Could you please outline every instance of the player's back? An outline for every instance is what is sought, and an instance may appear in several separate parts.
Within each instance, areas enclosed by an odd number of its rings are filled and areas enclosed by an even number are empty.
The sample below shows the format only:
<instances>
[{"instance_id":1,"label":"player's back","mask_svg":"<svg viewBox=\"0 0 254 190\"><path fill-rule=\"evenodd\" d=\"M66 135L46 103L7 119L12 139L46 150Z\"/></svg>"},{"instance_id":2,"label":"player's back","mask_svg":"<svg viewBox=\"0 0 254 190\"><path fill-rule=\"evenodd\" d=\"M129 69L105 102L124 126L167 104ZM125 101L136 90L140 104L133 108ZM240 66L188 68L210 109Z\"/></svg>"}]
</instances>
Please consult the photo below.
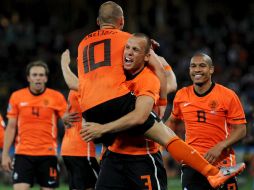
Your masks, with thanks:
<instances>
[{"instance_id":1,"label":"player's back","mask_svg":"<svg viewBox=\"0 0 254 190\"><path fill-rule=\"evenodd\" d=\"M124 74L123 65L123 51L127 40L130 36L130 33L123 32L117 29L102 29L94 32L88 35L83 39L79 45L78 52L78 67L79 87L81 98L81 107L83 112L97 105L105 102L112 99L119 97L128 93L129 91L124 82L125 82L126 78Z\"/></svg>"}]
</instances>

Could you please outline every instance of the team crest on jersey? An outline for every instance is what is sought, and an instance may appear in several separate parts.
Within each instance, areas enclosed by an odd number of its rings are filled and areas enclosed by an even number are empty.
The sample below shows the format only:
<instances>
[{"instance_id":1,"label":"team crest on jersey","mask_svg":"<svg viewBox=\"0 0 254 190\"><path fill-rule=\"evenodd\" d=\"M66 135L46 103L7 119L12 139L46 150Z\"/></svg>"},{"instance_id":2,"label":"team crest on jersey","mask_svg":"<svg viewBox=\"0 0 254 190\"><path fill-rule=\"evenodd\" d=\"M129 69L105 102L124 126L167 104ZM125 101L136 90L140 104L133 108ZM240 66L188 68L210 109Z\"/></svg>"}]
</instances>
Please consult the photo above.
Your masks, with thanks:
<instances>
[{"instance_id":1,"label":"team crest on jersey","mask_svg":"<svg viewBox=\"0 0 254 190\"><path fill-rule=\"evenodd\" d=\"M208 105L211 110L215 111L218 106L218 102L215 100L211 100Z\"/></svg>"},{"instance_id":2,"label":"team crest on jersey","mask_svg":"<svg viewBox=\"0 0 254 190\"><path fill-rule=\"evenodd\" d=\"M48 99L44 99L43 102L43 103L46 107L49 103L49 100Z\"/></svg>"}]
</instances>

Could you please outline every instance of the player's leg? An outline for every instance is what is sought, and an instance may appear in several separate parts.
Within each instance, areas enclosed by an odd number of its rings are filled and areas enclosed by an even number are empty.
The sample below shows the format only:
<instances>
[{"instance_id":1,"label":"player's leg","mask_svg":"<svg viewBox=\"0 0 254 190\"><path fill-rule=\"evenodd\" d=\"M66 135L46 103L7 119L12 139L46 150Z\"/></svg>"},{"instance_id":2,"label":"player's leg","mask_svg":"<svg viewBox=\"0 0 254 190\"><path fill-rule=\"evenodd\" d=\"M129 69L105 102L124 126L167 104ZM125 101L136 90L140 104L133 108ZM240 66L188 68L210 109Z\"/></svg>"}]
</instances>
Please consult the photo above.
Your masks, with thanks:
<instances>
[{"instance_id":1,"label":"player's leg","mask_svg":"<svg viewBox=\"0 0 254 190\"><path fill-rule=\"evenodd\" d=\"M124 163L125 167L124 174L127 178L128 179L129 189L138 190L148 189L149 190L167 190L167 178L166 171L164 167L162 158L160 152L157 153L144 155L120 155L126 158L124 158Z\"/></svg>"},{"instance_id":2,"label":"player's leg","mask_svg":"<svg viewBox=\"0 0 254 190\"><path fill-rule=\"evenodd\" d=\"M96 190L128 190L130 189L125 176L124 175L124 167L121 159L118 158L120 157L115 156L115 153L113 153L108 150L104 153L103 160L102 159L100 171L98 179L96 183Z\"/></svg>"},{"instance_id":3,"label":"player's leg","mask_svg":"<svg viewBox=\"0 0 254 190\"><path fill-rule=\"evenodd\" d=\"M63 156L63 159L68 173L69 187L71 189L83 189L81 190L88 189L93 189L95 188L95 184L98 176L99 171L99 166L96 159L94 158L88 158L84 156Z\"/></svg>"},{"instance_id":4,"label":"player's leg","mask_svg":"<svg viewBox=\"0 0 254 190\"><path fill-rule=\"evenodd\" d=\"M213 190L213 189L210 185L205 176L204 176L192 168L186 165L183 165L181 171L182 172L181 176L182 190L187 190L185 189L192 190Z\"/></svg>"},{"instance_id":5,"label":"player's leg","mask_svg":"<svg viewBox=\"0 0 254 190\"><path fill-rule=\"evenodd\" d=\"M212 165L208 163L208 161L203 158L197 151L183 141L178 137L177 137L173 131L161 122L155 122L153 126L148 130L146 131L145 135L149 138L153 140L161 145L167 149L167 150L176 161L186 164L193 168L199 172L207 178L210 184L214 187L218 187L231 177L235 176L241 172L245 169L245 164L241 163L233 167L219 169Z\"/></svg>"},{"instance_id":6,"label":"player's leg","mask_svg":"<svg viewBox=\"0 0 254 190\"><path fill-rule=\"evenodd\" d=\"M229 189L238 190L237 178L235 177L233 177L231 178L224 183L223 186L218 189L220 190L228 190Z\"/></svg>"},{"instance_id":7,"label":"player's leg","mask_svg":"<svg viewBox=\"0 0 254 190\"><path fill-rule=\"evenodd\" d=\"M14 168L12 176L13 182L13 189L16 190L29 190L31 185L33 185L33 176L34 178L33 167L34 167L33 162L31 157L22 155L15 155L14 159L13 160Z\"/></svg>"},{"instance_id":8,"label":"player's leg","mask_svg":"<svg viewBox=\"0 0 254 190\"><path fill-rule=\"evenodd\" d=\"M56 156L37 156L36 165L37 165L36 176L38 184L40 185L42 190L52 190L58 187L59 185L59 168L58 161Z\"/></svg>"}]
</instances>

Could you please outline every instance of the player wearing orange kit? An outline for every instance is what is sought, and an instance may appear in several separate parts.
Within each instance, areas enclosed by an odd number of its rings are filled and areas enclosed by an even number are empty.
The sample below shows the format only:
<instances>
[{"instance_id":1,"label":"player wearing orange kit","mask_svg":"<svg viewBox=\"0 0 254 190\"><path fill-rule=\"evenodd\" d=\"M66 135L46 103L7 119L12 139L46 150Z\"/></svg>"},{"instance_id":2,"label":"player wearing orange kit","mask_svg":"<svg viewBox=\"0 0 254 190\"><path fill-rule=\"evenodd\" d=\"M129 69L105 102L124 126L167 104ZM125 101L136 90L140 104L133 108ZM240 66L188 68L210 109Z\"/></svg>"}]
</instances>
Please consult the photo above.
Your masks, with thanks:
<instances>
[{"instance_id":1,"label":"player wearing orange kit","mask_svg":"<svg viewBox=\"0 0 254 190\"><path fill-rule=\"evenodd\" d=\"M81 98L82 115L87 122L86 128L82 128L81 132L85 141L90 141L106 135L114 135L114 133L134 127L140 134L144 134L149 138L157 142L166 148L173 155L175 159L190 164L208 178L213 186L218 186L231 176L235 176L245 168L244 162L233 168L227 168L231 170L228 175L224 175L222 171L211 165L197 153L195 154L190 154L193 149L182 141L171 131L162 124L155 121L150 113L154 104L153 98L146 96L139 96L136 100L122 84L125 79L120 63L115 62L115 60L121 60L123 49L116 49L117 45L113 38L119 39L120 30L123 28L124 23L123 12L120 6L110 0L102 4L99 10L99 15L97 21L101 29L86 36L81 42L78 49L78 67L79 87ZM161 80L161 88L166 86L166 79L163 83ZM134 60L124 57L126 62L131 62ZM113 139L111 136L107 144L111 145ZM117 76L111 76L111 74L117 74ZM145 121L150 123L144 125ZM105 92L100 90L105 88ZM160 98L164 98L161 93ZM63 53L68 54L68 51ZM101 52L104 54L97 54ZM107 96L103 95L104 92Z\"/></svg>"},{"instance_id":2,"label":"player wearing orange kit","mask_svg":"<svg viewBox=\"0 0 254 190\"><path fill-rule=\"evenodd\" d=\"M8 116L8 124L5 131L5 135L9 137L4 139L4 144L2 158L2 162L3 168L7 171L11 171L13 168L13 174L12 176L14 184L14 190L27 190L33 185L34 177L35 177L43 190L53 189L58 186L58 179L57 148L57 122L58 118L62 117L66 109L66 102L64 96L60 93L52 89L46 88L45 84L46 84L49 71L47 65L41 61L37 61L29 64L28 63L26 72L29 85L29 87L18 90L12 93L11 98L10 96L7 118ZM12 169L11 160L9 154L9 150L14 140L15 138L15 150L14 165Z\"/></svg>"},{"instance_id":3,"label":"player wearing orange kit","mask_svg":"<svg viewBox=\"0 0 254 190\"><path fill-rule=\"evenodd\" d=\"M125 189L125 184L128 183L128 188L133 189L155 189L167 190L167 178L163 163L162 158L157 145L155 142L147 139L142 135L138 135L136 131L128 130L130 131L117 134L116 138L113 144L108 147L108 151L105 153L102 165L102 169L96 186L98 189L102 189L106 187L110 189L118 188L119 189ZM159 99L160 81L152 71L145 65L145 61L148 57L149 48L146 48L149 44L150 39L144 34L135 34L127 41L125 52L134 52L132 57L134 61L130 63L126 62L124 63L124 67L127 78L126 84L129 89L134 93L136 97L143 96L148 96L152 98L155 103ZM119 182L117 184L113 181L109 179L112 177ZM160 120L156 114L153 115L155 119ZM135 53L133 49L138 49Z\"/></svg>"},{"instance_id":4,"label":"player wearing orange kit","mask_svg":"<svg viewBox=\"0 0 254 190\"><path fill-rule=\"evenodd\" d=\"M94 189L96 181L98 176L99 170L99 165L95 157L95 146L93 142L87 143L80 138L79 132L82 126L82 114L81 109L79 103L79 94L75 91L71 90L69 94L68 101L70 108L69 113L76 113L80 121L73 122L71 126L66 128L62 143L61 152L62 156L68 172L69 182L69 189L78 189L82 190L89 189Z\"/></svg>"},{"instance_id":5,"label":"player wearing orange kit","mask_svg":"<svg viewBox=\"0 0 254 190\"><path fill-rule=\"evenodd\" d=\"M232 145L244 137L246 133L246 121L244 112L240 101L236 94L231 90L219 84L212 82L211 77L214 71L214 70L211 58L205 54L199 53L192 57L190 64L190 76L193 82L193 85L180 89L175 96L173 110L169 120L172 127L176 127L176 123L180 120L184 121L186 132L185 137L185 141L204 156L209 162L218 167L233 166L236 164L235 156ZM182 184L184 189L185 188L189 190L207 190L212 188L204 177L200 174L187 166L183 166ZM237 186L236 179L233 177L227 181L222 189L238 189Z\"/></svg>"}]
</instances>

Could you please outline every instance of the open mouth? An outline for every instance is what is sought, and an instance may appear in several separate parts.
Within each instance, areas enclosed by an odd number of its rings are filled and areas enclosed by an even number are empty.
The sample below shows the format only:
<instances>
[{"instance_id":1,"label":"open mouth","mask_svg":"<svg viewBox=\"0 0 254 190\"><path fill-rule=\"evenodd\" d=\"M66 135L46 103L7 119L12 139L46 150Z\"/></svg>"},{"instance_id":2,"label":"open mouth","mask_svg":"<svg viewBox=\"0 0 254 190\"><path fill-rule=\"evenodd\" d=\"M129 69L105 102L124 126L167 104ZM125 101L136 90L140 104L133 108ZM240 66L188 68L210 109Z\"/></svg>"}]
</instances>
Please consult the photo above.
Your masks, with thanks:
<instances>
[{"instance_id":1,"label":"open mouth","mask_svg":"<svg viewBox=\"0 0 254 190\"><path fill-rule=\"evenodd\" d=\"M194 77L194 79L198 80L199 79L204 75L199 74L195 74Z\"/></svg>"},{"instance_id":2,"label":"open mouth","mask_svg":"<svg viewBox=\"0 0 254 190\"><path fill-rule=\"evenodd\" d=\"M126 57L124 59L124 64L127 65L131 65L133 62L134 61L130 58Z\"/></svg>"},{"instance_id":3,"label":"open mouth","mask_svg":"<svg viewBox=\"0 0 254 190\"><path fill-rule=\"evenodd\" d=\"M35 84L36 87L41 87L42 85L43 84L38 82L36 83Z\"/></svg>"}]
</instances>

